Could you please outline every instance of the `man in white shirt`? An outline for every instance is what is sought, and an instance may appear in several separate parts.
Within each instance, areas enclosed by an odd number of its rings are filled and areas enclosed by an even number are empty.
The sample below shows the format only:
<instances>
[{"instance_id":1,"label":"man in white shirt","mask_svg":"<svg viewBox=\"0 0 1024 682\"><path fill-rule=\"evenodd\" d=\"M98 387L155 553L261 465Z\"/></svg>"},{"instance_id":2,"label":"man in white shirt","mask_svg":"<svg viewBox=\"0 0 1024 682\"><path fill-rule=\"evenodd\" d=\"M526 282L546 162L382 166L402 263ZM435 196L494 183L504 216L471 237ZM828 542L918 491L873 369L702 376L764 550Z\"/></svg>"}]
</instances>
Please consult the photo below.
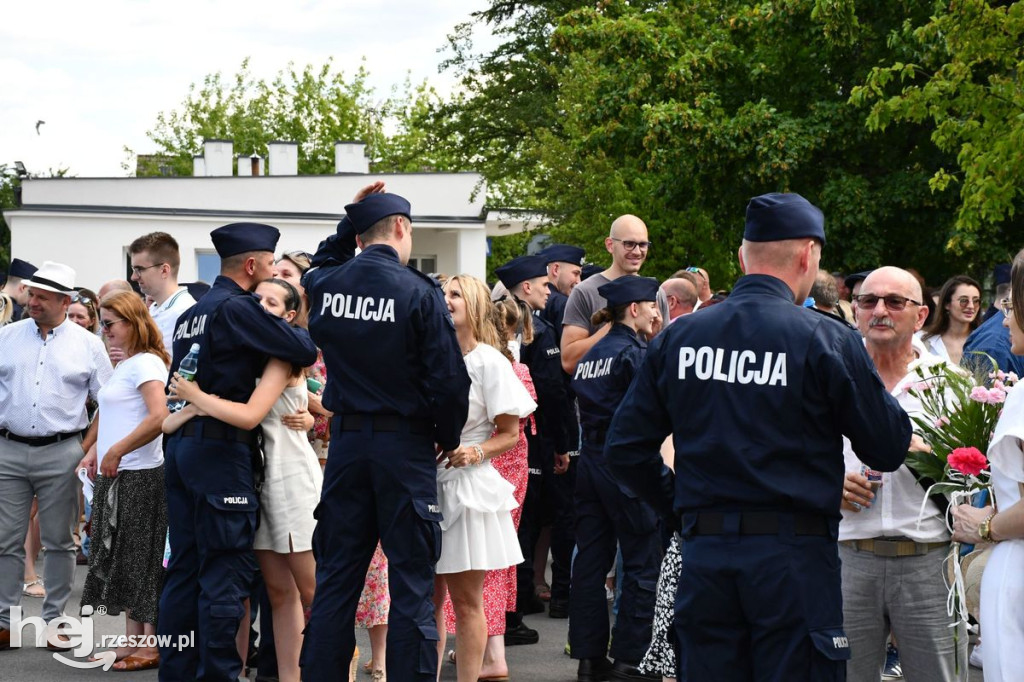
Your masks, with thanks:
<instances>
[{"instance_id":1,"label":"man in white shirt","mask_svg":"<svg viewBox=\"0 0 1024 682\"><path fill-rule=\"evenodd\" d=\"M48 622L61 615L71 594L76 552L70 522L78 517L77 468L96 438L96 421L90 426L86 410L86 397L95 397L113 372L102 341L94 334L66 319L74 288L75 272L70 267L48 261L24 283L29 287L28 318L0 328L0 444L0 650L10 646L10 608L20 604L25 556L24 543L33 496L38 498L41 539L46 552L42 617Z\"/></svg>"},{"instance_id":2,"label":"man in white shirt","mask_svg":"<svg viewBox=\"0 0 1024 682\"><path fill-rule=\"evenodd\" d=\"M195 301L185 287L179 285L177 280L180 263L179 247L175 239L169 234L162 232L153 232L137 238L129 247L132 271L131 279L138 283L140 290L153 301L150 311L163 336L165 348L171 353L171 342L176 321L180 315L194 305Z\"/></svg>"},{"instance_id":3,"label":"man in white shirt","mask_svg":"<svg viewBox=\"0 0 1024 682\"><path fill-rule=\"evenodd\" d=\"M907 681L941 682L966 679L966 633L963 627L952 628L953 619L946 612L947 592L943 562L949 551L950 536L944 521L945 510L925 496L925 491L905 464L893 473L883 473L874 493L849 442L844 440L846 472L839 532L845 629L852 654L846 669L850 682L877 681L882 672L890 628L898 644L903 674ZM922 413L922 404L906 390L919 379L914 368L940 361L913 346L912 338L927 316L920 285L910 273L892 266L874 270L864 281L853 303L858 308L857 321L868 351L886 387L910 415ZM910 450L928 447L915 435ZM958 647L960 673L955 672L954 650Z\"/></svg>"}]
</instances>

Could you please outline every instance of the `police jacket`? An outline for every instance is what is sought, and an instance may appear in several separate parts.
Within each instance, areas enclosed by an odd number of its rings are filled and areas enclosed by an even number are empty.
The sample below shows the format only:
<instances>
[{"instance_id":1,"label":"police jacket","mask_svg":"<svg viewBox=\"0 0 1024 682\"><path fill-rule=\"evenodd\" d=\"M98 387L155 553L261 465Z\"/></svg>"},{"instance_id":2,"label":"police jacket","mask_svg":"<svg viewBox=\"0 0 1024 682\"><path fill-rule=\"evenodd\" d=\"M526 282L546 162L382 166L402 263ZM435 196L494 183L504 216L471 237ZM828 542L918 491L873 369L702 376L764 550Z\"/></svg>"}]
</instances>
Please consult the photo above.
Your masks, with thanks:
<instances>
[{"instance_id":1,"label":"police jacket","mask_svg":"<svg viewBox=\"0 0 1024 682\"><path fill-rule=\"evenodd\" d=\"M847 435L864 462L874 469L893 471L904 462L911 435L911 422L880 380L857 332L840 321L794 304L794 294L783 281L767 275L742 276L726 301L688 317L685 324L673 324L653 339L641 368L613 419L606 443L606 457L612 471L663 516L701 510L731 511L762 510L820 513L838 527L844 470L842 435ZM674 484L659 455L659 445L672 432L675 451Z\"/></svg>"},{"instance_id":2,"label":"police jacket","mask_svg":"<svg viewBox=\"0 0 1024 682\"><path fill-rule=\"evenodd\" d=\"M605 436L616 408L622 399L639 367L646 351L646 343L639 339L636 332L626 325L615 323L607 334L585 354L577 366L572 381L572 387L578 400L583 440L582 455L589 457L603 457Z\"/></svg>"},{"instance_id":3,"label":"police jacket","mask_svg":"<svg viewBox=\"0 0 1024 682\"><path fill-rule=\"evenodd\" d=\"M274 357L301 367L309 366L316 361L317 349L305 330L289 326L284 320L267 312L260 306L258 297L242 288L228 276L220 275L215 280L208 293L178 318L172 340L173 356L172 366L175 371L194 343L200 344L196 380L203 391L231 401L247 403L255 387L255 382L262 374L268 359Z\"/></svg>"},{"instance_id":4,"label":"police jacket","mask_svg":"<svg viewBox=\"0 0 1024 682\"><path fill-rule=\"evenodd\" d=\"M561 339L565 308L568 298L563 294L552 284L548 282L549 296L547 302L543 310L538 314L547 321L554 329L557 342L561 344Z\"/></svg>"},{"instance_id":5,"label":"police jacket","mask_svg":"<svg viewBox=\"0 0 1024 682\"><path fill-rule=\"evenodd\" d=\"M310 303L310 331L323 353L329 379L322 399L326 408L338 414L394 415L417 420L426 420L435 426L435 441L445 449L457 448L467 415L470 380L438 282L400 263L396 250L387 245L373 244L343 264L324 267L308 273L304 281Z\"/></svg>"},{"instance_id":6,"label":"police jacket","mask_svg":"<svg viewBox=\"0 0 1024 682\"><path fill-rule=\"evenodd\" d=\"M563 454L577 449L577 433L573 426L573 406L567 393L564 374L561 366L560 349L553 327L537 314L533 314L534 340L521 349L521 361L529 368L537 394L537 407L535 418L540 436L549 443L556 453Z\"/></svg>"}]
</instances>

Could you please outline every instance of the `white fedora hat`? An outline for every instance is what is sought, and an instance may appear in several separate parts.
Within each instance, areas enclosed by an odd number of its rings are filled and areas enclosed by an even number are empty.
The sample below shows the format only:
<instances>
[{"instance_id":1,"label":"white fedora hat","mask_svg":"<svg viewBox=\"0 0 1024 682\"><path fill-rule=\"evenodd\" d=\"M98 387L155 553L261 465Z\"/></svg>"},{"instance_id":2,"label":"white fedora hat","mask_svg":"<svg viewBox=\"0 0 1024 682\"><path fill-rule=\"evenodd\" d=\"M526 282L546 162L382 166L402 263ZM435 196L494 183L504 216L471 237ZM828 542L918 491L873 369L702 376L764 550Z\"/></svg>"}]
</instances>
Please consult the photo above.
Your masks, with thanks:
<instances>
[{"instance_id":1,"label":"white fedora hat","mask_svg":"<svg viewBox=\"0 0 1024 682\"><path fill-rule=\"evenodd\" d=\"M33 287L65 295L74 295L76 292L74 287L76 275L75 270L66 265L50 261L46 261L32 276L22 283L29 287Z\"/></svg>"}]
</instances>

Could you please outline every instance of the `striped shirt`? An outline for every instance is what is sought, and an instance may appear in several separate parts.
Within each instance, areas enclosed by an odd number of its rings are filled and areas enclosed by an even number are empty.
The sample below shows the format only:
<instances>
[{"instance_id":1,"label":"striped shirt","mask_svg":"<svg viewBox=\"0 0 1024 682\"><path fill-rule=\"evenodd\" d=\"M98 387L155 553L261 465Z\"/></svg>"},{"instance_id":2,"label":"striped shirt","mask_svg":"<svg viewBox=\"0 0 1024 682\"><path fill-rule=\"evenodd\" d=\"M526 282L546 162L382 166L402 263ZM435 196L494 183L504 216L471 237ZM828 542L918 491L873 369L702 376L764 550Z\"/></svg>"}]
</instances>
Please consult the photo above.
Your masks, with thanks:
<instances>
[{"instance_id":1,"label":"striped shirt","mask_svg":"<svg viewBox=\"0 0 1024 682\"><path fill-rule=\"evenodd\" d=\"M112 368L102 341L89 331L66 319L43 339L35 321L30 318L0 327L0 428L22 437L44 437L83 430L89 424L86 409L87 396L97 397L99 390L112 374Z\"/></svg>"}]
</instances>

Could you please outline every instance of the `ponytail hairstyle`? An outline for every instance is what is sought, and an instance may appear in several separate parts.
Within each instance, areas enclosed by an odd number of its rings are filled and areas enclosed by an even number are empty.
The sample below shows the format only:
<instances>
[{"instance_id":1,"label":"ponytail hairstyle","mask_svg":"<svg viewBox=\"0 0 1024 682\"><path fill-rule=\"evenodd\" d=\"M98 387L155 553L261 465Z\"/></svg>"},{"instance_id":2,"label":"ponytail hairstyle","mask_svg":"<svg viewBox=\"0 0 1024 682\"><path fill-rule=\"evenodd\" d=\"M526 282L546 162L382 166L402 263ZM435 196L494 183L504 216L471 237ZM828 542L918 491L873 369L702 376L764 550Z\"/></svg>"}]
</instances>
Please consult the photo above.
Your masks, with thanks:
<instances>
[{"instance_id":1,"label":"ponytail hairstyle","mask_svg":"<svg viewBox=\"0 0 1024 682\"><path fill-rule=\"evenodd\" d=\"M627 311L633 302L612 307L612 306L603 308L594 313L591 318L591 323L594 327L598 327L606 323L614 323L621 322L625 319Z\"/></svg>"},{"instance_id":2,"label":"ponytail hairstyle","mask_svg":"<svg viewBox=\"0 0 1024 682\"><path fill-rule=\"evenodd\" d=\"M510 361L514 361L507 342L520 333L522 344L526 345L532 342L534 337L532 315L526 303L514 297L503 296L492 305L492 318L499 337L506 340L503 348L499 348Z\"/></svg>"}]
</instances>

